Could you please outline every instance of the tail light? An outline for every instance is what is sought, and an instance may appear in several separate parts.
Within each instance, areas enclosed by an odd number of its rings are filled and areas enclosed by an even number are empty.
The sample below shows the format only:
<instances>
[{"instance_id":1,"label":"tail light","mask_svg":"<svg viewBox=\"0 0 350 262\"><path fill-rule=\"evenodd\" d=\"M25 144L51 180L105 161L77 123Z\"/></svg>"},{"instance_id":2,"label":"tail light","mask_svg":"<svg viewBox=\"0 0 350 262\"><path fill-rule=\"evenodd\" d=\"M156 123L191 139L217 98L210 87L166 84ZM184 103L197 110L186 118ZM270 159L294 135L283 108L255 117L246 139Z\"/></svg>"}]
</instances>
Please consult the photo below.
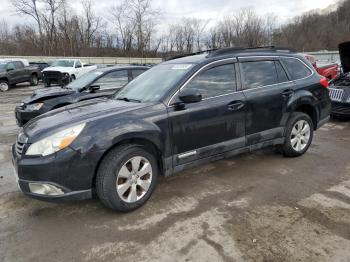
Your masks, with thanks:
<instances>
[{"instance_id":1,"label":"tail light","mask_svg":"<svg viewBox=\"0 0 350 262\"><path fill-rule=\"evenodd\" d=\"M320 80L320 83L324 88L328 88L329 87L329 83L327 78L326 77L322 77Z\"/></svg>"}]
</instances>

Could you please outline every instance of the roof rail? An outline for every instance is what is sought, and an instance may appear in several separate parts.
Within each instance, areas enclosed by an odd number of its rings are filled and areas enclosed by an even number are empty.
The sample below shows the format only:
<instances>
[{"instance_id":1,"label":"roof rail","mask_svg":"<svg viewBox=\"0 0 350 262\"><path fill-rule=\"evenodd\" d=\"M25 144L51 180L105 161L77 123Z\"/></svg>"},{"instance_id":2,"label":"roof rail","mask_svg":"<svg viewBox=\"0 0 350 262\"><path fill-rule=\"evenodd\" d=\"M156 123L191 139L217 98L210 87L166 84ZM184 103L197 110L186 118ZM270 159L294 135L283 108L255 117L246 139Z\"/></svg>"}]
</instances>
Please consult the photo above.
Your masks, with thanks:
<instances>
[{"instance_id":1,"label":"roof rail","mask_svg":"<svg viewBox=\"0 0 350 262\"><path fill-rule=\"evenodd\" d=\"M267 46L261 46L257 47L250 47L246 48L238 47L234 47L219 49L215 51L209 53L207 57L212 57L226 55L233 53L244 52L253 52L260 51L265 52L263 51L276 52L290 53L294 53L298 52L294 49L285 47Z\"/></svg>"},{"instance_id":2,"label":"roof rail","mask_svg":"<svg viewBox=\"0 0 350 262\"><path fill-rule=\"evenodd\" d=\"M209 50L205 50L191 53L182 54L173 56L168 59L165 59L165 61L168 61L176 59L185 57L190 56L202 54L209 53L220 49L207 49Z\"/></svg>"}]
</instances>

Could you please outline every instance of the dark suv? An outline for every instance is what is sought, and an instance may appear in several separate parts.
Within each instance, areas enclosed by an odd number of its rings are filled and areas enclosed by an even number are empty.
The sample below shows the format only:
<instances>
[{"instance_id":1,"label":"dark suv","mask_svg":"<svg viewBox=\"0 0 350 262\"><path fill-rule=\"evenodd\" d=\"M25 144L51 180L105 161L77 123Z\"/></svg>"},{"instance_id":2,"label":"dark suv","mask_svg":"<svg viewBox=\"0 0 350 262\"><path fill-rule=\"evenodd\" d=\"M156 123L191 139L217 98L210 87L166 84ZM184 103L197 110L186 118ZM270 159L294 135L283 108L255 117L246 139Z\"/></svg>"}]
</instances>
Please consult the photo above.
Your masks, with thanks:
<instances>
[{"instance_id":1,"label":"dark suv","mask_svg":"<svg viewBox=\"0 0 350 262\"><path fill-rule=\"evenodd\" d=\"M277 146L285 156L294 157L304 154L312 142L313 132L329 119L331 105L328 89L328 81L317 74L307 60L291 51L274 48L246 49L231 49L213 51L199 55L190 56L165 62L147 71L125 87L113 98L103 102L89 101L59 109L38 117L26 125L13 148L13 162L18 175L20 188L26 194L34 198L51 201L71 200L90 198L94 190L105 205L115 210L130 211L143 205L151 196L160 175L167 176L191 167L269 146Z\"/></svg>"}]
</instances>

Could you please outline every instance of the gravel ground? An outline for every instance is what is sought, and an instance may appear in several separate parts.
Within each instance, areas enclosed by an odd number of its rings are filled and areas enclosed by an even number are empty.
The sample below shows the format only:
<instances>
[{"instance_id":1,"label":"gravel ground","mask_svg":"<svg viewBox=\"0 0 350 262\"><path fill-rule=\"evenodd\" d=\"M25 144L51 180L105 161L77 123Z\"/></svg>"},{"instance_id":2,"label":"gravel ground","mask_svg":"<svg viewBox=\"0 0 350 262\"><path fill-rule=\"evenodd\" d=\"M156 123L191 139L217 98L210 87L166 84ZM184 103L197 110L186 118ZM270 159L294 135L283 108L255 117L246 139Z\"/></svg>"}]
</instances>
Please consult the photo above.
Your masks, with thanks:
<instances>
[{"instance_id":1,"label":"gravel ground","mask_svg":"<svg viewBox=\"0 0 350 262\"><path fill-rule=\"evenodd\" d=\"M114 213L102 206L97 199L63 204L45 203L25 197L18 189L14 179L10 156L10 146L14 141L19 128L16 127L13 113L14 107L22 98L29 95L34 88L23 85L0 95L0 261L345 261L350 261L350 122L331 121L316 133L314 142L308 153L302 157L293 159L285 158L268 149L251 154L246 154L186 171L167 179L162 179L150 201L139 210L126 214Z\"/></svg>"}]
</instances>

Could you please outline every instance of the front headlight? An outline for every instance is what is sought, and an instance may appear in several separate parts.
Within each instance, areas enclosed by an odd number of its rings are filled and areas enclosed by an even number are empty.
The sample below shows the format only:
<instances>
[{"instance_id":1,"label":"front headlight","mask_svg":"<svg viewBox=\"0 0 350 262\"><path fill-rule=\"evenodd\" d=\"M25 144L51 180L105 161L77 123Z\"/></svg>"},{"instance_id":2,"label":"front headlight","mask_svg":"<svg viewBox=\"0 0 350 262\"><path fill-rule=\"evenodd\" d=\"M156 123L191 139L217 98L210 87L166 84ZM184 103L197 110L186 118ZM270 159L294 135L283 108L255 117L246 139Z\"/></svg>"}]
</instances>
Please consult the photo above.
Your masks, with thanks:
<instances>
[{"instance_id":1,"label":"front headlight","mask_svg":"<svg viewBox=\"0 0 350 262\"><path fill-rule=\"evenodd\" d=\"M30 104L26 106L27 109L35 111L39 110L44 104L42 103L33 103L35 104Z\"/></svg>"},{"instance_id":2,"label":"front headlight","mask_svg":"<svg viewBox=\"0 0 350 262\"><path fill-rule=\"evenodd\" d=\"M79 125L68 128L62 131L56 133L35 143L31 144L26 153L26 154L31 156L36 155L46 156L52 154L65 148L69 146L78 136L85 127L85 123Z\"/></svg>"}]
</instances>

